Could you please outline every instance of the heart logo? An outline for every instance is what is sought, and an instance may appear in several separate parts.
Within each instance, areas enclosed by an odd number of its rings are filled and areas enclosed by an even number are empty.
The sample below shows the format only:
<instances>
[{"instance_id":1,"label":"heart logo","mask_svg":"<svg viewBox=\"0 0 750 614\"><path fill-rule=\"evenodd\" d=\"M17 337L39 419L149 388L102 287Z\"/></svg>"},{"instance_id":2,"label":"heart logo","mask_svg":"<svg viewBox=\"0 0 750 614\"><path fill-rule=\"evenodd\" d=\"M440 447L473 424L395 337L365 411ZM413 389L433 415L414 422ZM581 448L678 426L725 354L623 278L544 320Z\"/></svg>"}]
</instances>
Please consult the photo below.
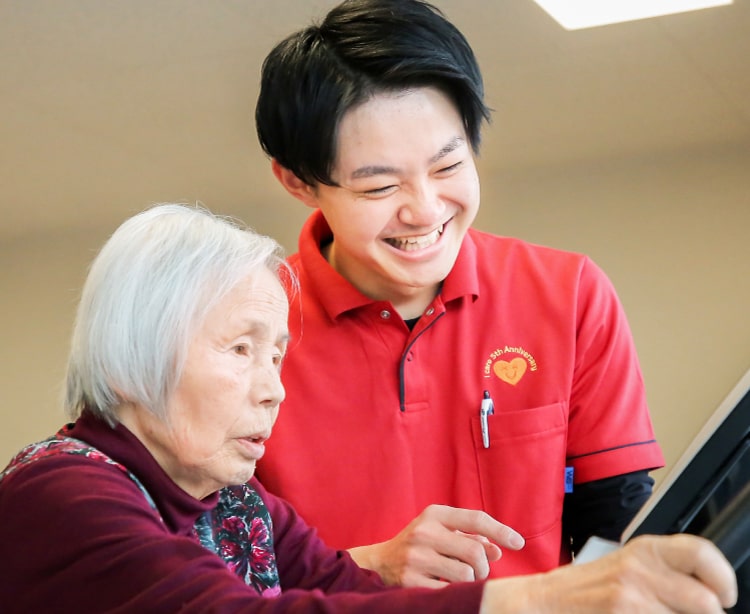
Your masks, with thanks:
<instances>
[{"instance_id":1,"label":"heart logo","mask_svg":"<svg viewBox=\"0 0 750 614\"><path fill-rule=\"evenodd\" d=\"M523 358L517 357L509 361L499 360L493 364L493 370L497 377L503 381L512 385L516 385L521 380L527 369L527 363Z\"/></svg>"}]
</instances>

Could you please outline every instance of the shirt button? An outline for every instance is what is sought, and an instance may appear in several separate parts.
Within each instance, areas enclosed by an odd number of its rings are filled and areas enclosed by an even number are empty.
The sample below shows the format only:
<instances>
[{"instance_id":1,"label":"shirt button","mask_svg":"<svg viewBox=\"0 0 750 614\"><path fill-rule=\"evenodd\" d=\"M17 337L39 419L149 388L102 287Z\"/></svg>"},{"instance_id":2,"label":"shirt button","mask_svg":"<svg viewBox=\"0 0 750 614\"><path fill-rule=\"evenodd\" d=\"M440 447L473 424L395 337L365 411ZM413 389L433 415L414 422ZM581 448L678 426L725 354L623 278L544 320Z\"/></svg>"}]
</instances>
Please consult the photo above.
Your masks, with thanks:
<instances>
[{"instance_id":1,"label":"shirt button","mask_svg":"<svg viewBox=\"0 0 750 614\"><path fill-rule=\"evenodd\" d=\"M391 316L391 315L390 311L386 310L382 310L380 313L380 317L385 320L389 319Z\"/></svg>"},{"instance_id":2,"label":"shirt button","mask_svg":"<svg viewBox=\"0 0 750 614\"><path fill-rule=\"evenodd\" d=\"M433 314L434 312L434 308L431 307L426 310L425 315L429 316Z\"/></svg>"}]
</instances>

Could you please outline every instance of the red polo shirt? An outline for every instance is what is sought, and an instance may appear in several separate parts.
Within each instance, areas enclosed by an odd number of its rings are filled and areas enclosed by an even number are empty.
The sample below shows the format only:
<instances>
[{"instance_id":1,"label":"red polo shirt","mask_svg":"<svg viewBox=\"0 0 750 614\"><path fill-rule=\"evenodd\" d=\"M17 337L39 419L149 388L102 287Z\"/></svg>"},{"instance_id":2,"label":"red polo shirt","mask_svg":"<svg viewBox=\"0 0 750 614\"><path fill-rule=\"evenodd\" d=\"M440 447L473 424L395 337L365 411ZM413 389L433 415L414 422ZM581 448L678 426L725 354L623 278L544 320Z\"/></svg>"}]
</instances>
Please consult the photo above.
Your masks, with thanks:
<instances>
[{"instance_id":1,"label":"red polo shirt","mask_svg":"<svg viewBox=\"0 0 750 614\"><path fill-rule=\"evenodd\" d=\"M328 265L319 250L331 233L317 210L302 229L299 252L289 259L300 277L301 290L291 303L290 326L293 337L282 375L288 393L257 475L270 490L288 499L330 546L345 548L389 540L430 503L482 509L525 536L527 546L519 552L507 551L491 570L493 576L542 571L557 566L561 560L561 522L566 467L574 467L575 483L585 482L664 465L648 414L641 373L625 315L608 277L587 257L471 230L465 239L455 265L438 295L411 332L389 302L367 299ZM489 448L483 447L479 408L486 389L494 402L494 414L488 417Z\"/></svg>"}]
</instances>

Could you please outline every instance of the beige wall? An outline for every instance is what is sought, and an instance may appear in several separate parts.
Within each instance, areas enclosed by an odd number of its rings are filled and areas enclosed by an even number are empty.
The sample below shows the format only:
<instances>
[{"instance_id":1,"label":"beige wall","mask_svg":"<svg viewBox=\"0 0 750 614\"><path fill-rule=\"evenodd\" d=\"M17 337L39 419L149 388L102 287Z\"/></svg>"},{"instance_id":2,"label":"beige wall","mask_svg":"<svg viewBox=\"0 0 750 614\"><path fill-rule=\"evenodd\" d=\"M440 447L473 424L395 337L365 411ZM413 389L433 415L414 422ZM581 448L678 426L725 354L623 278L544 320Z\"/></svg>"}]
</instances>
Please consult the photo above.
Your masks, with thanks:
<instances>
[{"instance_id":1,"label":"beige wall","mask_svg":"<svg viewBox=\"0 0 750 614\"><path fill-rule=\"evenodd\" d=\"M732 150L654 154L648 159L597 162L562 168L496 173L483 169L483 206L476 226L493 232L516 235L537 242L588 253L605 269L613 280L628 313L642 361L656 431L671 466L711 412L750 366L750 171L750 148ZM0 357L0 464L27 441L46 436L64 421L58 405L68 340L76 299L90 258L113 228L82 236L48 236L0 246L0 299L2 306ZM290 250L296 245L297 224L290 228L288 220L276 220L257 230L274 235Z\"/></svg>"}]
</instances>

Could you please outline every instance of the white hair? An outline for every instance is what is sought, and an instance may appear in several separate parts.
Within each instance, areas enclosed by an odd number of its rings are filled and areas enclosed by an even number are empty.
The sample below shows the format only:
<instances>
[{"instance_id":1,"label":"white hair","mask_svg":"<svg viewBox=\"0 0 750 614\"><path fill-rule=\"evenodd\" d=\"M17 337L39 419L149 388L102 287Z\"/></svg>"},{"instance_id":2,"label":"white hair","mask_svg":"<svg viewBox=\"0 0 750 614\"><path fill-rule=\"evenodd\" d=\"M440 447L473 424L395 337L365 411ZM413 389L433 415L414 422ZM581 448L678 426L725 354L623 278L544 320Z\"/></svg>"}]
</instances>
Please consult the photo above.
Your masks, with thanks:
<instances>
[{"instance_id":1,"label":"white hair","mask_svg":"<svg viewBox=\"0 0 750 614\"><path fill-rule=\"evenodd\" d=\"M297 285L284 261L281 248L275 240L258 234L234 220L215 215L202 207L168 203L157 205L129 219L114 232L92 263L78 307L68 363L64 409L73 420L84 410L94 411L113 425L118 422L116 408L124 403L139 403L166 421L166 404L180 377L190 339L207 312L244 278L263 267L273 272L281 282L281 270L288 272L292 286Z\"/></svg>"}]
</instances>

